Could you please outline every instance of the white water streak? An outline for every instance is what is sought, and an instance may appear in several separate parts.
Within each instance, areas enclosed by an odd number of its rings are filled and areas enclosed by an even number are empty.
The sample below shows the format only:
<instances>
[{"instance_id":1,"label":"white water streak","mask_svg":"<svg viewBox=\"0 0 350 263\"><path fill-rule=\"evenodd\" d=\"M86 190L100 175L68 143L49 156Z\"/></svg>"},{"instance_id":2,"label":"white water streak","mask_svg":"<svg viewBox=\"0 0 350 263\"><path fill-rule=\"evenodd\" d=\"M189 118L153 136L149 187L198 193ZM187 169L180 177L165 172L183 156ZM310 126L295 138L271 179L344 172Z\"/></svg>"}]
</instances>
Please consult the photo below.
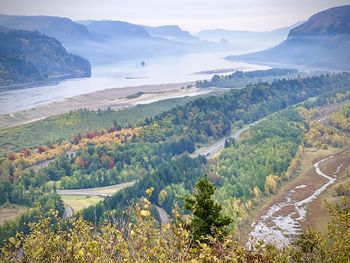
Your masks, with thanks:
<instances>
[{"instance_id":1,"label":"white water streak","mask_svg":"<svg viewBox=\"0 0 350 263\"><path fill-rule=\"evenodd\" d=\"M334 157L333 155L316 162L314 166L316 173L328 180L328 181L306 198L300 201L291 200L291 194L295 192L295 189L305 188L305 185L300 185L288 191L285 197L285 201L272 205L265 215L261 216L259 222L255 224L253 229L249 235L252 239L247 243L248 247L258 240L262 240L266 243L272 243L278 247L282 247L288 245L294 237L302 231L301 225L301 221L305 220L306 216L306 206L317 198L327 187L335 182L336 178L329 176L322 172L319 165L324 162ZM286 215L274 215L279 211L286 206L294 206L295 210ZM334 174L338 173L342 165L340 165Z\"/></svg>"}]
</instances>

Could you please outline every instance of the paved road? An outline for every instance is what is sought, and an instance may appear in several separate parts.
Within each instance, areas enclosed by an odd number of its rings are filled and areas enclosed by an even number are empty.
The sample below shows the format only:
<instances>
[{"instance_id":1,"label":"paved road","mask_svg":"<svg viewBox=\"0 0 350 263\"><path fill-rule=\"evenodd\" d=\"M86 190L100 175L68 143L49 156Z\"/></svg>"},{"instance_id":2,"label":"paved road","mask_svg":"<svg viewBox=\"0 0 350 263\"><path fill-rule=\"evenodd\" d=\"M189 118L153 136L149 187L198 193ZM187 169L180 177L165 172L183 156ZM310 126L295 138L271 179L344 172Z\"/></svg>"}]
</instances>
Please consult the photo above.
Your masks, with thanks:
<instances>
[{"instance_id":1,"label":"paved road","mask_svg":"<svg viewBox=\"0 0 350 263\"><path fill-rule=\"evenodd\" d=\"M228 138L233 138L236 140L238 139L242 132L262 121L280 112L282 110L279 110L264 117L252 123L246 125L242 128L233 132L231 135L221 139L210 145L202 147L194 152L194 153L189 156L194 157L196 157L200 155L203 155L209 158L220 151L224 148L225 140ZM304 103L305 101L292 105L288 106L291 107L295 107ZM313 101L317 98L310 98L307 101Z\"/></svg>"},{"instance_id":2,"label":"paved road","mask_svg":"<svg viewBox=\"0 0 350 263\"><path fill-rule=\"evenodd\" d=\"M198 157L196 156L202 155L208 158L212 157L212 156L220 151L224 148L225 142L227 138L233 138L236 140L238 139L242 132L244 132L246 130L250 127L255 125L261 121L266 118L267 117L265 117L253 123L249 124L244 127L233 132L231 135L221 139L210 145L202 147L194 152L191 156L194 157Z\"/></svg>"},{"instance_id":3,"label":"paved road","mask_svg":"<svg viewBox=\"0 0 350 263\"><path fill-rule=\"evenodd\" d=\"M40 162L36 163L31 166L27 168L39 169L45 167L46 167L52 162L56 161L59 158L57 157L54 158ZM67 151L63 154L60 156L67 155L73 155L73 157L75 157L77 152L78 151L69 150Z\"/></svg>"},{"instance_id":4,"label":"paved road","mask_svg":"<svg viewBox=\"0 0 350 263\"><path fill-rule=\"evenodd\" d=\"M115 192L116 192L120 190L131 186L135 184L135 181L131 182L129 182L103 187L94 188L82 189L62 190L57 190L58 195L70 195L89 196L98 196L105 197L110 196L114 193L108 190L113 190L114 188Z\"/></svg>"}]
</instances>

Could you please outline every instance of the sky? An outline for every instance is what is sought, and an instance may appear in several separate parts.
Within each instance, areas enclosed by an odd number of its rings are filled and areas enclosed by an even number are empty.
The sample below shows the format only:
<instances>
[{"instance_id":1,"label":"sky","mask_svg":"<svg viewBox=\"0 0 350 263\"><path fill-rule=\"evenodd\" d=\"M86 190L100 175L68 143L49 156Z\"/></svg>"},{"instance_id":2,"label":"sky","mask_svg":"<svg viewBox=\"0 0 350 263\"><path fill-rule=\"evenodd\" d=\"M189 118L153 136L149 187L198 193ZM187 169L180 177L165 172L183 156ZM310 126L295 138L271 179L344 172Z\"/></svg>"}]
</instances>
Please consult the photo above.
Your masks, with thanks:
<instances>
[{"instance_id":1,"label":"sky","mask_svg":"<svg viewBox=\"0 0 350 263\"><path fill-rule=\"evenodd\" d=\"M0 13L11 15L44 15L68 17L74 20L94 19L97 20L118 20L127 21L132 23L156 26L160 25L175 24L188 31L195 32L206 29L220 28L234 30L264 31L292 25L297 22L307 20L312 14L331 7L350 4L350 0L58 0L0 0Z\"/></svg>"}]
</instances>

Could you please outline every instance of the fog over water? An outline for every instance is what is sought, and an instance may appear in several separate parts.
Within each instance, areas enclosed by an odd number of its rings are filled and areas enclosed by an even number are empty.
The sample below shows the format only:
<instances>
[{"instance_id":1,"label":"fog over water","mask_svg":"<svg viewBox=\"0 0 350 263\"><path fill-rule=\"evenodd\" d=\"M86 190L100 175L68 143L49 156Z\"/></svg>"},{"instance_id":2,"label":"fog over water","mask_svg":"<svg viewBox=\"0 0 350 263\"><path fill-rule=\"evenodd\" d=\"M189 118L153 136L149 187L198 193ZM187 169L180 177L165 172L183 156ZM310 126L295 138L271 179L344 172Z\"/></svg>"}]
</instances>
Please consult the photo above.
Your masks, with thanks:
<instances>
[{"instance_id":1,"label":"fog over water","mask_svg":"<svg viewBox=\"0 0 350 263\"><path fill-rule=\"evenodd\" d=\"M213 74L193 74L197 72L218 69L224 69L241 70L245 71L249 70L264 69L269 68L265 66L239 62L230 62L224 59L225 56L232 54L232 52L224 53L202 53L152 58L145 61L145 66L141 66L140 61L125 61L114 64L92 67L92 78L74 79L67 80L51 85L0 92L0 114L5 114L32 108L41 105L71 97L96 91L113 88L153 84L176 83L207 79L211 78Z\"/></svg>"}]
</instances>

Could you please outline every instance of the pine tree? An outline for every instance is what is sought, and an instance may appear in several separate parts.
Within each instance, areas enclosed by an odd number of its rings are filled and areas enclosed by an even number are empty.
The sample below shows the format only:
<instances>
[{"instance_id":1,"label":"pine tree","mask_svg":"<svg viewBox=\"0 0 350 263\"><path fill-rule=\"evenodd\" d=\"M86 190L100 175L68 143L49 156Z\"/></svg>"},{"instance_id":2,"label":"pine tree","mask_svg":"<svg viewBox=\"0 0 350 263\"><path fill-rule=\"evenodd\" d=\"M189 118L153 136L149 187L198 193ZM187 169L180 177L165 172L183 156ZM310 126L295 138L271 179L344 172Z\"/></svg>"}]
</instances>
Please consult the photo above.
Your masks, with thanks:
<instances>
[{"instance_id":1,"label":"pine tree","mask_svg":"<svg viewBox=\"0 0 350 263\"><path fill-rule=\"evenodd\" d=\"M210 243L210 240L207 238L213 237L217 238L221 241L228 233L228 225L233 221L229 216L224 216L220 213L222 209L221 205L218 204L212 199L215 189L214 185L210 182L207 176L199 180L196 185L196 191L193 195L186 198L185 201L185 208L191 210L193 216L190 224L190 228L193 235L193 239L195 242L199 241L201 242Z\"/></svg>"}]
</instances>

